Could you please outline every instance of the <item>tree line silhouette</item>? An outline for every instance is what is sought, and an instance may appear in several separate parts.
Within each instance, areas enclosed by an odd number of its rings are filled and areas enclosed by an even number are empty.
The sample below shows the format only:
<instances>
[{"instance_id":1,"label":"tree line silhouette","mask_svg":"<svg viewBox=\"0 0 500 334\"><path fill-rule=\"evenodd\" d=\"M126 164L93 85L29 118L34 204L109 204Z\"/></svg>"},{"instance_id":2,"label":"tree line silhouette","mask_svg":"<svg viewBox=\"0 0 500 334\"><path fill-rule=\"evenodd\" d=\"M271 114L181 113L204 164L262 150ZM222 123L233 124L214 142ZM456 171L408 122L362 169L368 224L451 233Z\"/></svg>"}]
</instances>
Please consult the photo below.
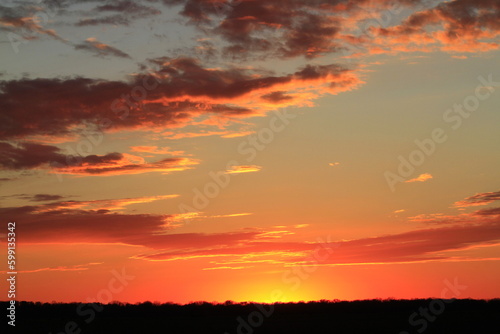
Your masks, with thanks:
<instances>
[{"instance_id":1,"label":"tree line silhouette","mask_svg":"<svg viewBox=\"0 0 500 334\"><path fill-rule=\"evenodd\" d=\"M146 302L134 304L115 302L107 304L19 302L16 305L16 326L13 332L18 333L76 334L85 333L99 334L104 333L168 333L181 334L207 333L228 334L331 333L368 334L377 333L392 334L434 333L500 334L500 299L482 300L464 299L448 300L444 303L438 303L436 299L416 299L410 300L376 299L351 301L327 300L306 302L265 304L251 303L237 303L230 301L222 303L194 302L182 305L171 303ZM8 302L0 302L2 309L8 308Z\"/></svg>"}]
</instances>

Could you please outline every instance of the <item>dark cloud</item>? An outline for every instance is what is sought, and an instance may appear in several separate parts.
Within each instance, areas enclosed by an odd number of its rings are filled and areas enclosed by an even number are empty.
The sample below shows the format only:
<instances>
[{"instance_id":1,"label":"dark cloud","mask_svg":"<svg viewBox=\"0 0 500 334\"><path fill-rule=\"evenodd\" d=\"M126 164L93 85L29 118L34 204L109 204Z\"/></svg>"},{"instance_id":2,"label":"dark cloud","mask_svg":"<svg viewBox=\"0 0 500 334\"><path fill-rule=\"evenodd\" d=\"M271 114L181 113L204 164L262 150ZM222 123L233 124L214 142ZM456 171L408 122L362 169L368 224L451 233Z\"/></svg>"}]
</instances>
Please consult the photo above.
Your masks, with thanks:
<instances>
[{"instance_id":1,"label":"dark cloud","mask_svg":"<svg viewBox=\"0 0 500 334\"><path fill-rule=\"evenodd\" d=\"M493 223L477 225L472 224L413 231L404 233L345 241L325 243L323 247L334 249L332 255L321 264L355 264L378 263L402 263L440 260L444 261L455 259L443 252L465 249L476 246L495 245L500 239L500 219ZM166 260L185 259L210 256L233 256L232 263L239 258L241 262L235 263L250 262L253 260L245 260L251 253L257 262L261 259L256 257L273 251L278 258L280 253L288 255L283 261L284 262L303 262L319 245L312 243L262 241L259 235L255 235L244 243L238 244L233 244L229 247L206 249L191 249L178 244L179 248L172 250L139 256L139 258L154 260ZM288 256L296 252L294 257ZM305 255L300 255L301 251Z\"/></svg>"},{"instance_id":2,"label":"dark cloud","mask_svg":"<svg viewBox=\"0 0 500 334\"><path fill-rule=\"evenodd\" d=\"M253 238L260 233L255 231L234 232L213 234L195 233L185 233L179 234L171 233L172 228L168 221L175 216L169 215L127 214L121 213L116 210L131 204L166 198L171 196L158 196L160 197L116 200L74 201L58 202L35 206L12 207L0 208L0 216L9 219L15 219L18 223L16 230L23 234L23 242L30 243L71 243L80 242L103 243L123 243L131 245L138 245L156 249L168 249L218 247L236 244Z\"/></svg>"},{"instance_id":3,"label":"dark cloud","mask_svg":"<svg viewBox=\"0 0 500 334\"><path fill-rule=\"evenodd\" d=\"M286 92L280 91L276 91L262 96L263 99L273 103L277 103L293 99L294 98L286 94Z\"/></svg>"},{"instance_id":4,"label":"dark cloud","mask_svg":"<svg viewBox=\"0 0 500 334\"><path fill-rule=\"evenodd\" d=\"M181 126L200 114L243 117L265 112L265 107L252 100L266 94L285 89L296 90L315 85L317 90L325 89L324 93L330 92L330 88L349 90L358 86L361 82L352 71L336 65L309 65L292 74L277 76L270 74L264 75L259 71L238 68L220 69L208 69L201 66L197 61L187 58L168 59L160 58L151 60L150 65L156 67L150 75L140 75L128 82L81 78L27 79L0 81L0 140L16 139L37 136L61 137L70 135L83 128L91 128L97 131ZM303 99L311 99L308 95Z\"/></svg>"},{"instance_id":5,"label":"dark cloud","mask_svg":"<svg viewBox=\"0 0 500 334\"><path fill-rule=\"evenodd\" d=\"M78 26L85 26L104 25L108 24L109 25L122 25L127 26L131 23L130 19L121 15L113 15L104 17L96 18L85 18L78 21L75 25Z\"/></svg>"},{"instance_id":6,"label":"dark cloud","mask_svg":"<svg viewBox=\"0 0 500 334\"><path fill-rule=\"evenodd\" d=\"M34 169L51 163L59 165L76 166L86 165L89 166L103 164L109 164L121 160L123 156L119 153L111 153L103 156L93 155L83 157L62 154L58 147L48 145L32 143L22 143L17 146L9 143L3 142L0 146L3 154L0 158L0 167L7 170L28 169Z\"/></svg>"},{"instance_id":7,"label":"dark cloud","mask_svg":"<svg viewBox=\"0 0 500 334\"><path fill-rule=\"evenodd\" d=\"M74 46L76 50L84 50L92 53L97 56L103 57L104 56L112 56L124 58L131 58L128 54L109 45L100 42L93 38L88 38L84 43L78 44Z\"/></svg>"},{"instance_id":8,"label":"dark cloud","mask_svg":"<svg viewBox=\"0 0 500 334\"><path fill-rule=\"evenodd\" d=\"M130 113L128 119L123 121L119 118L123 113L113 112L110 105L122 96L127 96L134 87L133 83L84 78L56 78L54 79L25 79L0 82L0 99L2 122L0 126L0 139L13 138L20 138L32 135L39 135L62 136L67 135L71 132L70 128L84 124L97 124L106 119L111 128L126 127L140 122L137 113ZM167 123L174 115L164 112L164 122ZM160 114L155 118L161 118Z\"/></svg>"},{"instance_id":9,"label":"dark cloud","mask_svg":"<svg viewBox=\"0 0 500 334\"><path fill-rule=\"evenodd\" d=\"M368 18L376 17L378 13L394 5L410 6L418 4L423 1L401 0L388 1L384 0L363 0L359 1L349 0L277 0L227 1L191 0L163 0L166 5L182 5L181 14L204 30L221 37L230 44L224 48L226 55L232 58L262 57L275 57L286 58L302 56L312 58L341 50L345 47L342 32L345 27L361 23Z\"/></svg>"},{"instance_id":10,"label":"dark cloud","mask_svg":"<svg viewBox=\"0 0 500 334\"><path fill-rule=\"evenodd\" d=\"M23 4L17 5L9 6L11 7L0 5L0 31L5 31L16 34L13 36L6 36L10 39L12 38L16 40L22 39L27 40L39 39L42 36L47 36L65 43L67 41L57 34L55 30L45 28L39 21L41 20L36 16L41 13L39 7L34 4Z\"/></svg>"},{"instance_id":11,"label":"dark cloud","mask_svg":"<svg viewBox=\"0 0 500 334\"><path fill-rule=\"evenodd\" d=\"M115 12L124 13L142 16L155 15L160 14L159 10L155 8L146 6L132 1L117 1L107 4L101 5L95 8L96 11L101 12Z\"/></svg>"},{"instance_id":12,"label":"dark cloud","mask_svg":"<svg viewBox=\"0 0 500 334\"><path fill-rule=\"evenodd\" d=\"M36 214L37 207L26 206L18 208L0 208L0 215L9 219L14 219L19 223L18 232L26 233L23 241L28 243L75 242L88 242L97 243L101 242L116 243L127 242L136 245L140 242L134 242L138 237L160 231L166 217L150 215L131 215L116 213L110 214L106 210L96 211L85 211L73 210L72 212L58 211Z\"/></svg>"},{"instance_id":13,"label":"dark cloud","mask_svg":"<svg viewBox=\"0 0 500 334\"><path fill-rule=\"evenodd\" d=\"M63 201L33 206L0 208L0 216L18 221L17 229L23 236L23 242L32 243L70 243L81 242L104 243L121 243L148 247L155 250L154 254L148 253L136 257L149 260L166 260L189 259L204 257L222 257L220 261L227 259L233 263L260 261L259 257L272 253L274 260L284 263L307 263L308 256L318 247L319 243L278 241L281 235L290 234L294 228L277 227L266 229L250 229L234 232L208 234L204 233L175 233L175 215L160 215L126 214L120 212L127 206L136 203L144 203L173 197L169 195L146 198L134 198L110 200L76 201ZM321 264L404 263L411 262L456 260L456 254L447 256L446 252L498 244L500 237L500 217L484 221L479 217L469 216L468 222L375 237L336 242L327 238L321 247L330 248L334 252Z\"/></svg>"},{"instance_id":14,"label":"dark cloud","mask_svg":"<svg viewBox=\"0 0 500 334\"><path fill-rule=\"evenodd\" d=\"M227 57L234 59L277 57L286 58L302 56L311 58L334 52L344 52L352 47L365 54L416 51L430 51L440 49L444 51L459 52L487 51L498 48L497 38L500 32L500 6L497 0L459 0L443 2L428 0L278 0L226 1L191 0L164 0L165 5L182 5L180 13L210 35L218 35L228 43L223 49ZM405 13L403 9L408 9L411 14L401 22L400 13ZM390 17L389 26L384 28L388 23L380 24Z\"/></svg>"},{"instance_id":15,"label":"dark cloud","mask_svg":"<svg viewBox=\"0 0 500 334\"><path fill-rule=\"evenodd\" d=\"M288 84L297 84L298 87L300 82L326 79L333 82L344 74L352 71L338 65L309 65L292 74L279 76L266 75L268 76L256 75L250 70L234 68L226 70L214 69L205 69L195 60L188 58L182 58L165 61L162 59L153 60L161 65L158 73L168 75L168 81L169 93L163 96L170 97L183 96L185 95L193 97L204 96L217 99L237 98L255 91L269 90L276 86Z\"/></svg>"},{"instance_id":16,"label":"dark cloud","mask_svg":"<svg viewBox=\"0 0 500 334\"><path fill-rule=\"evenodd\" d=\"M122 25L127 26L134 21L139 19L152 17L161 13L158 9L134 2L130 1L119 1L97 6L92 11L93 14L97 16L104 13L117 13L101 17L83 18L76 23L77 26L88 26L108 24L113 25Z\"/></svg>"},{"instance_id":17,"label":"dark cloud","mask_svg":"<svg viewBox=\"0 0 500 334\"><path fill-rule=\"evenodd\" d=\"M189 18L191 22L204 23L212 23L214 18L221 19L220 23L211 30L231 44L224 51L234 57L244 57L252 53L266 53L281 57L290 57L301 56L312 57L333 51L336 47L335 40L336 35L340 28L340 23L327 11L322 9L319 1L308 2L291 0L287 1L280 0L262 1L226 1L216 2L204 0L171 1L165 0L165 4L176 4L183 3L181 14Z\"/></svg>"},{"instance_id":18,"label":"dark cloud","mask_svg":"<svg viewBox=\"0 0 500 334\"><path fill-rule=\"evenodd\" d=\"M364 54L391 52L444 50L454 52L488 51L499 47L497 40L500 30L500 6L497 0L459 0L440 2L429 0L256 0L249 1L175 0L149 1L144 3L125 1L96 3L95 7L84 13L75 24L79 26L107 25L127 26L139 19L150 18L161 13L159 2L167 6L168 10L178 10L179 14L189 19L189 24L196 24L206 35L219 37L226 43L219 49L230 59L262 58L271 57L286 58L302 56L312 58L335 52L342 52L354 46ZM0 29L17 33L27 39L34 39L44 35L67 42L53 30L40 26L33 17L40 7L27 5L0 6ZM57 9L60 13L69 10L77 1L51 1L43 3L45 9ZM205 59L213 58L219 50L200 45L193 50L193 54L203 50ZM401 21L400 13L385 12L391 8L408 9L411 14ZM391 24L383 28L376 18L385 14L391 16ZM86 43L76 44L79 49L96 51ZM370 27L367 22L377 21Z\"/></svg>"},{"instance_id":19,"label":"dark cloud","mask_svg":"<svg viewBox=\"0 0 500 334\"><path fill-rule=\"evenodd\" d=\"M479 210L474 213L475 215L484 216L493 216L500 215L500 209L498 206L497 208L485 209Z\"/></svg>"},{"instance_id":20,"label":"dark cloud","mask_svg":"<svg viewBox=\"0 0 500 334\"><path fill-rule=\"evenodd\" d=\"M476 194L461 201L455 202L455 206L461 207L476 206L486 205L496 201L500 201L500 191L495 191L497 192L492 192L480 193Z\"/></svg>"},{"instance_id":21,"label":"dark cloud","mask_svg":"<svg viewBox=\"0 0 500 334\"><path fill-rule=\"evenodd\" d=\"M377 34L388 44L384 46L398 45L403 49L412 50L411 45L425 47L437 43L441 44L441 50L449 51L466 52L488 51L499 48L497 39L500 34L500 3L495 0L454 0L440 3L435 7L412 14L399 25L387 28L376 29Z\"/></svg>"},{"instance_id":22,"label":"dark cloud","mask_svg":"<svg viewBox=\"0 0 500 334\"><path fill-rule=\"evenodd\" d=\"M60 195L46 194L36 194L34 195L28 195L24 197L24 198L34 202L38 202L51 201L59 200L65 197Z\"/></svg>"},{"instance_id":23,"label":"dark cloud","mask_svg":"<svg viewBox=\"0 0 500 334\"><path fill-rule=\"evenodd\" d=\"M55 146L31 143L21 143L17 145L3 142L0 145L2 152L0 159L0 169L9 170L37 169L42 168L50 169L55 173L77 175L107 175L136 174L150 172L161 172L165 173L188 169L198 162L194 160L185 158L167 158L159 161L148 163L142 158L127 154L123 154L115 152L104 155L90 155L84 156L65 154L61 153L61 149Z\"/></svg>"},{"instance_id":24,"label":"dark cloud","mask_svg":"<svg viewBox=\"0 0 500 334\"><path fill-rule=\"evenodd\" d=\"M16 198L26 200L33 202L39 202L52 201L59 200L64 198L65 197L60 195L44 194L12 194L14 195L4 196L0 196L3 198Z\"/></svg>"},{"instance_id":25,"label":"dark cloud","mask_svg":"<svg viewBox=\"0 0 500 334\"><path fill-rule=\"evenodd\" d=\"M54 146L30 143L25 143L18 146L5 142L1 142L0 145L0 149L3 153L0 157L0 168L6 170L33 169L48 164L53 161L61 164L66 162L66 156L58 152L61 150Z\"/></svg>"},{"instance_id":26,"label":"dark cloud","mask_svg":"<svg viewBox=\"0 0 500 334\"><path fill-rule=\"evenodd\" d=\"M167 158L156 162L148 163L135 163L123 156L111 162L101 162L109 158L106 156L91 156L93 157L97 157L98 162L94 163L89 163L85 157L80 165L67 167L65 166L52 165L55 173L78 175L95 175L93 176L106 175L137 174L152 172L156 172L169 173L173 171L180 171L190 169L192 165L196 165L198 161L186 158Z\"/></svg>"}]
</instances>

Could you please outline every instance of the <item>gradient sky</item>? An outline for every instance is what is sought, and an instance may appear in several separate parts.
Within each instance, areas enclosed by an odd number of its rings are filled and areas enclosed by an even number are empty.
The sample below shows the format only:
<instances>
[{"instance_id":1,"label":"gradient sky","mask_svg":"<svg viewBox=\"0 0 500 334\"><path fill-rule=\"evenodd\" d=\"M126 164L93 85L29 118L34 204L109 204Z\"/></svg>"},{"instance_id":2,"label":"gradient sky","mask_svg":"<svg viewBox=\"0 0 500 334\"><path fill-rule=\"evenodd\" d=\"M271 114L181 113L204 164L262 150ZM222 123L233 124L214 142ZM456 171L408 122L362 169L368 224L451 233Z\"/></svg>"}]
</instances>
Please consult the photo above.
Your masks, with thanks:
<instances>
[{"instance_id":1,"label":"gradient sky","mask_svg":"<svg viewBox=\"0 0 500 334\"><path fill-rule=\"evenodd\" d=\"M185 303L192 301L284 301L340 299L444 297L475 298L500 297L500 178L500 112L500 3L495 0L414 1L406 0L240 0L46 1L27 2L5 1L0 6L0 215L4 229L0 233L4 245L8 221L17 221L18 300L43 301L152 301ZM113 289L119 272L123 287Z\"/></svg>"}]
</instances>

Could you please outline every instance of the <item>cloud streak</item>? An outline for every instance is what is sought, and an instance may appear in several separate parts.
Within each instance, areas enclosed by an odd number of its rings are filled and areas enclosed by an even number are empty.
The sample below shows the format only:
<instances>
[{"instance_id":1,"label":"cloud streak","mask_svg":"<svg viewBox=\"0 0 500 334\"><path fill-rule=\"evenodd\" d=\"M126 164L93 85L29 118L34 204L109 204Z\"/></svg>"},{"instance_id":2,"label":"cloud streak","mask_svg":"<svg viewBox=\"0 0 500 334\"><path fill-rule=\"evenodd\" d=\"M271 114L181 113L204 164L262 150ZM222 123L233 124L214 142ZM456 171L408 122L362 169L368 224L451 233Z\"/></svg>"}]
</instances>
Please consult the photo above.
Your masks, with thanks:
<instances>
[{"instance_id":1,"label":"cloud streak","mask_svg":"<svg viewBox=\"0 0 500 334\"><path fill-rule=\"evenodd\" d=\"M262 168L261 166L253 165L243 165L239 166L231 166L233 167L225 172L228 174L239 174L244 173L257 172L261 170Z\"/></svg>"},{"instance_id":2,"label":"cloud streak","mask_svg":"<svg viewBox=\"0 0 500 334\"><path fill-rule=\"evenodd\" d=\"M132 58L128 54L111 46L104 43L98 41L94 38L87 38L84 43L78 44L74 46L76 50L82 50L87 51L94 54L94 55L99 57L112 56L123 58Z\"/></svg>"},{"instance_id":3,"label":"cloud streak","mask_svg":"<svg viewBox=\"0 0 500 334\"><path fill-rule=\"evenodd\" d=\"M91 18L82 18L74 25L79 26L112 25L118 25L129 26L134 21L145 18L149 18L161 14L161 11L155 8L130 1L117 1L117 2L100 5L91 10L91 14L99 16L99 15L111 13L111 15Z\"/></svg>"},{"instance_id":4,"label":"cloud streak","mask_svg":"<svg viewBox=\"0 0 500 334\"><path fill-rule=\"evenodd\" d=\"M52 173L86 176L104 176L130 174L138 174L150 172L155 172L168 173L176 171L181 171L189 169L194 165L198 164L198 161L190 158L167 158L154 162L146 162L144 158L124 153L124 154L116 152L103 155L88 155L83 157L78 155L70 155L62 153L58 147L49 145L30 143L22 143L17 145L4 142L0 142L0 149L4 152L0 158L0 169L7 170L18 170L49 169Z\"/></svg>"},{"instance_id":5,"label":"cloud streak","mask_svg":"<svg viewBox=\"0 0 500 334\"><path fill-rule=\"evenodd\" d=\"M423 182L427 181L433 178L433 176L432 175L428 173L423 173L425 174L420 174L418 177L405 181L406 183Z\"/></svg>"},{"instance_id":6,"label":"cloud streak","mask_svg":"<svg viewBox=\"0 0 500 334\"><path fill-rule=\"evenodd\" d=\"M500 191L495 191L497 192L493 192L479 193L469 197L461 201L455 202L455 206L457 207L461 207L480 206L489 204L500 200Z\"/></svg>"},{"instance_id":7,"label":"cloud streak","mask_svg":"<svg viewBox=\"0 0 500 334\"><path fill-rule=\"evenodd\" d=\"M498 219L492 224L454 226L420 230L384 236L331 243L325 246L335 248L335 252L324 264L330 265L341 264L398 263L436 261L455 261L455 257L445 254L447 252L479 246L490 245L497 245L500 241L500 222ZM314 251L317 245L297 242L293 243L251 240L247 240L246 244L236 247L230 247L214 249L184 250L175 250L138 256L138 258L156 261L163 260L171 261L184 259L205 258L225 258L229 257L232 264L260 262L262 258L271 255L270 262L289 264L297 264L306 262L307 255ZM216 263L223 264L228 262L221 261Z\"/></svg>"},{"instance_id":8,"label":"cloud streak","mask_svg":"<svg viewBox=\"0 0 500 334\"><path fill-rule=\"evenodd\" d=\"M265 229L251 229L222 233L176 233L175 215L157 215L127 214L122 211L129 205L173 198L175 195L109 200L79 201L58 201L39 205L0 209L0 214L5 217L15 216L19 225L18 229L23 235L23 243L71 243L80 242L103 243L117 243L148 247L150 251L137 254L135 258L152 261L174 261L201 258L212 259L219 266L237 266L264 263L292 265L307 264L307 257L319 244L308 242L287 241L286 236L295 234L299 226L278 226ZM487 217L480 213L455 216L435 216L427 219L440 222L440 226L387 235L343 241L330 240L323 246L335 248L335 253L323 264L333 265L438 261L481 260L481 258L463 256L459 258L449 252L479 247L496 245L500 243L500 216L497 211L487 213ZM243 215L222 215L230 217Z\"/></svg>"},{"instance_id":9,"label":"cloud streak","mask_svg":"<svg viewBox=\"0 0 500 334\"><path fill-rule=\"evenodd\" d=\"M58 34L55 30L44 28L42 22L40 22L43 16L38 16L40 8L36 6L23 4L24 5L15 5L11 7L0 5L0 30L6 31L15 34L14 39L23 41L39 39L44 36L66 43L68 42Z\"/></svg>"}]
</instances>

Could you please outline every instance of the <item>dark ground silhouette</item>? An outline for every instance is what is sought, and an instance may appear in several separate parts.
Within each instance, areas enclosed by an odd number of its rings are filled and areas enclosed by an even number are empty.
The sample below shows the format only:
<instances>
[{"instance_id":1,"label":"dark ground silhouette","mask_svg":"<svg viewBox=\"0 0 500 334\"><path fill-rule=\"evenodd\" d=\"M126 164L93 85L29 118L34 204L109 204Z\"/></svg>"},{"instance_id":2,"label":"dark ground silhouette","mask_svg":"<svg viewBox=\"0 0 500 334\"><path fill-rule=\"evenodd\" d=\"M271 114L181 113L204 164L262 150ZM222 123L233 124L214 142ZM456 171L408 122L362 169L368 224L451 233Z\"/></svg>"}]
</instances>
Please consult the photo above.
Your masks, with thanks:
<instances>
[{"instance_id":1,"label":"dark ground silhouette","mask_svg":"<svg viewBox=\"0 0 500 334\"><path fill-rule=\"evenodd\" d=\"M408 300L327 301L267 304L236 303L228 302L217 304L199 302L183 305L150 303L133 304L113 303L109 304L47 303L19 302L16 306L16 327L8 332L28 334L49 333L55 334L104 333L160 333L185 334L204 333L231 334L328 333L371 334L376 333L393 334L424 333L455 334L459 333L476 334L500 334L500 299L486 300L463 299L459 300L419 299ZM5 302L0 302L4 312L9 305Z\"/></svg>"}]
</instances>

